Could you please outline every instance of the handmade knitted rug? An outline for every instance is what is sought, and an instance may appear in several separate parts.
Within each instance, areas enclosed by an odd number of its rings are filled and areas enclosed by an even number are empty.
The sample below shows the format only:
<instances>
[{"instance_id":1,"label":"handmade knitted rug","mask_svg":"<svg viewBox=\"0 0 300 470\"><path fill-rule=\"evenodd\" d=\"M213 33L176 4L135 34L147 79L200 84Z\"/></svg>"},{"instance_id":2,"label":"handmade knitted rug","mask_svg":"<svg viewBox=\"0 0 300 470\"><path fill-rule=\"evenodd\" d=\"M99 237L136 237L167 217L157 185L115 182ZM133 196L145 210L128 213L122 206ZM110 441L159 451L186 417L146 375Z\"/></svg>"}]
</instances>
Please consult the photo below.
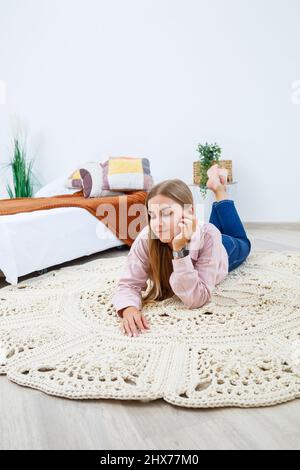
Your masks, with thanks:
<instances>
[{"instance_id":1,"label":"handmade knitted rug","mask_svg":"<svg viewBox=\"0 0 300 470\"><path fill-rule=\"evenodd\" d=\"M17 287L9 286L0 289L0 372L16 383L52 395L74 399L112 399L149 401L161 398L174 405L197 408L234 406L249 407L273 405L300 397L300 252L254 252L215 289L211 301L201 308L190 310L176 297L145 307L144 312L151 323L151 330L135 338L126 336L121 331L121 321L115 312L111 300L126 257L93 260L84 265L62 268L20 283Z\"/></svg>"}]
</instances>

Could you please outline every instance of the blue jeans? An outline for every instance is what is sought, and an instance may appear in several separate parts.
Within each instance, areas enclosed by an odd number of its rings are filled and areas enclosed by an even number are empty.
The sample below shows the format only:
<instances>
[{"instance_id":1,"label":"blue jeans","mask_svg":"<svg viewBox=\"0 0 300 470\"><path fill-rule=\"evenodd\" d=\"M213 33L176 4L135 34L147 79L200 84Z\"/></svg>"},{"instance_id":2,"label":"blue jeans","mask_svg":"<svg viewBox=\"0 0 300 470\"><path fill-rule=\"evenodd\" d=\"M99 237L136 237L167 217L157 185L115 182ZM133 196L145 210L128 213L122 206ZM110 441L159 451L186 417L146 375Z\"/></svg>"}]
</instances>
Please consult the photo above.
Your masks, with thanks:
<instances>
[{"instance_id":1,"label":"blue jeans","mask_svg":"<svg viewBox=\"0 0 300 470\"><path fill-rule=\"evenodd\" d=\"M227 199L228 200L215 201L213 204L209 222L215 225L220 231L222 235L222 242L227 252L229 260L229 271L231 271L239 266L246 259L250 252L251 248L251 243L246 234L245 230L235 207L234 201Z\"/></svg>"}]
</instances>

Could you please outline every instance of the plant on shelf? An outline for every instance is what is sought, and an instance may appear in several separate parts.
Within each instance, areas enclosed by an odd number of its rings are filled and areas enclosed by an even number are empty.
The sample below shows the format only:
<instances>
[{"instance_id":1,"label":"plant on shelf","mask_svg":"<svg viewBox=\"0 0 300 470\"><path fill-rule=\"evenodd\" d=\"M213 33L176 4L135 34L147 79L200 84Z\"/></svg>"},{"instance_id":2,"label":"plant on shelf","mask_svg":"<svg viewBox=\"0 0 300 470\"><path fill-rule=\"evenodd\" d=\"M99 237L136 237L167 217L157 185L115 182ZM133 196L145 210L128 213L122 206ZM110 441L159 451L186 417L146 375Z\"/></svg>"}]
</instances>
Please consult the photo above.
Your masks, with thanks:
<instances>
[{"instance_id":1,"label":"plant on shelf","mask_svg":"<svg viewBox=\"0 0 300 470\"><path fill-rule=\"evenodd\" d=\"M197 176L199 177L199 188L202 195L204 197L206 196L207 190L206 184L208 179L207 175L207 171L214 163L219 163L221 154L221 149L216 143L212 144L208 144L207 141L204 145L198 144L197 150L199 153L199 161L197 166L198 170Z\"/></svg>"},{"instance_id":2,"label":"plant on shelf","mask_svg":"<svg viewBox=\"0 0 300 470\"><path fill-rule=\"evenodd\" d=\"M32 160L28 161L25 148L20 142L19 138L14 138L13 151L13 155L10 161L7 166L11 169L12 172L13 186L7 183L6 188L10 199L21 197L32 197L33 195L34 182L36 178L33 173L33 167L34 161Z\"/></svg>"}]
</instances>

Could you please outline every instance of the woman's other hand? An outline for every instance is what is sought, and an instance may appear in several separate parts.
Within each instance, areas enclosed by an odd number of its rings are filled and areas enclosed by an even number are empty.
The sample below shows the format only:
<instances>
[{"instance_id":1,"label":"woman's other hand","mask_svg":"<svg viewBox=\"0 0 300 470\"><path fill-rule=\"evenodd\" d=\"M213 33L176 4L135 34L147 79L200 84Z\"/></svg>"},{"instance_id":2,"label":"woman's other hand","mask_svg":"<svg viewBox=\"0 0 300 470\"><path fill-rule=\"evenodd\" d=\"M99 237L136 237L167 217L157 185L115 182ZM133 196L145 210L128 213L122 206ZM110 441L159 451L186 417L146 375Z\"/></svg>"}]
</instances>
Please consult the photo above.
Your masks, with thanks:
<instances>
[{"instance_id":1,"label":"woman's other hand","mask_svg":"<svg viewBox=\"0 0 300 470\"><path fill-rule=\"evenodd\" d=\"M128 307L123 310L122 327L122 332L129 336L138 336L141 331L143 333L148 331L150 327L148 320L145 317L140 310L135 307Z\"/></svg>"}]
</instances>

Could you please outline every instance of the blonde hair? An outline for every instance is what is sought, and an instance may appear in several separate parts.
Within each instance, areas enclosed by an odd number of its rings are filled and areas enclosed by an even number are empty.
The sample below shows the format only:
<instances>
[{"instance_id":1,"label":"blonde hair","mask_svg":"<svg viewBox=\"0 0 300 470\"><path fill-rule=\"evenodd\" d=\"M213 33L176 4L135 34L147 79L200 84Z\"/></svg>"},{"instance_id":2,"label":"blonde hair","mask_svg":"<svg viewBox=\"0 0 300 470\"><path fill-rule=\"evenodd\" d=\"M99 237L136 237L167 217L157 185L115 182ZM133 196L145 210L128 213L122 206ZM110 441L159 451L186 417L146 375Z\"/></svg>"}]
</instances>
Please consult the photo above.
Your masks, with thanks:
<instances>
[{"instance_id":1,"label":"blonde hair","mask_svg":"<svg viewBox=\"0 0 300 470\"><path fill-rule=\"evenodd\" d=\"M150 222L150 216L148 212L148 201L155 196L160 195L166 196L182 206L189 204L193 206L193 196L191 191L186 183L179 179L170 179L162 182L152 187L146 198L147 213L149 229L148 236L149 258L149 267L150 289L142 300L143 306L152 303L172 297L174 294L169 283L169 279L173 269L172 264L172 251L167 243L162 243L154 234L151 229Z\"/></svg>"}]
</instances>

